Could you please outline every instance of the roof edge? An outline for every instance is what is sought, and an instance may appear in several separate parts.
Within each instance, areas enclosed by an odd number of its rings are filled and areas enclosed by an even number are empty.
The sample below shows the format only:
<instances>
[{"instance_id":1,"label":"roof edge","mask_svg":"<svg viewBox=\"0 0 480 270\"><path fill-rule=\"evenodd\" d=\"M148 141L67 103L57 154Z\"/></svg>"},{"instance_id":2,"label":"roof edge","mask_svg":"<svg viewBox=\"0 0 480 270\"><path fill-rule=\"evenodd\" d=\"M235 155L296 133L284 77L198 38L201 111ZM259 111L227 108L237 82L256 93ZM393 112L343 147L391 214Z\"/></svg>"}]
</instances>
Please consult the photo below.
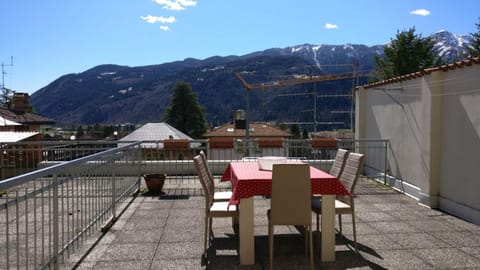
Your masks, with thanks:
<instances>
[{"instance_id":1,"label":"roof edge","mask_svg":"<svg viewBox=\"0 0 480 270\"><path fill-rule=\"evenodd\" d=\"M466 66L470 66L474 64L480 64L480 57L474 57L452 63L430 68L427 68L420 71L404 75L399 76L392 78L380 81L367 84L362 86L356 87L357 91L361 87L365 89L373 88L393 83L419 78L437 71L442 71L446 72L447 71L465 67Z\"/></svg>"}]
</instances>

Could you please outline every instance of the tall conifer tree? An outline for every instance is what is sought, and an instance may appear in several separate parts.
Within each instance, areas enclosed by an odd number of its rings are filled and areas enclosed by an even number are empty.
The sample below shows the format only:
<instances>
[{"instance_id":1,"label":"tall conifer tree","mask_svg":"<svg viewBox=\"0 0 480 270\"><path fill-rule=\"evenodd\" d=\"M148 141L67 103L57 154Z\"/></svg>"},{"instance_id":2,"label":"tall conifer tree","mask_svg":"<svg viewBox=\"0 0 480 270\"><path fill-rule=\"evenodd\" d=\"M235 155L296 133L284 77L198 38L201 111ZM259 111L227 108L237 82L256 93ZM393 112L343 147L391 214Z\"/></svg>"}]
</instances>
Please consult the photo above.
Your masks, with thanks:
<instances>
[{"instance_id":1,"label":"tall conifer tree","mask_svg":"<svg viewBox=\"0 0 480 270\"><path fill-rule=\"evenodd\" d=\"M478 23L476 23L477 31L478 32L472 33L470 35L471 46L468 50L469 53L471 57L479 57L480 55L480 18Z\"/></svg>"},{"instance_id":2,"label":"tall conifer tree","mask_svg":"<svg viewBox=\"0 0 480 270\"><path fill-rule=\"evenodd\" d=\"M434 43L430 37L424 38L419 35L415 34L415 28L413 27L407 31L397 32L396 38L391 40L390 44L386 45L384 48L384 58L377 57L375 58L376 64L376 71L381 75L382 79L386 79L419 71L423 69L431 67L440 64L440 60L434 50Z\"/></svg>"},{"instance_id":3,"label":"tall conifer tree","mask_svg":"<svg viewBox=\"0 0 480 270\"><path fill-rule=\"evenodd\" d=\"M180 81L173 86L173 95L170 106L167 109L164 116L164 121L193 138L200 138L207 131L207 121L206 123L204 108L199 105L197 95L191 89L188 83Z\"/></svg>"}]
</instances>

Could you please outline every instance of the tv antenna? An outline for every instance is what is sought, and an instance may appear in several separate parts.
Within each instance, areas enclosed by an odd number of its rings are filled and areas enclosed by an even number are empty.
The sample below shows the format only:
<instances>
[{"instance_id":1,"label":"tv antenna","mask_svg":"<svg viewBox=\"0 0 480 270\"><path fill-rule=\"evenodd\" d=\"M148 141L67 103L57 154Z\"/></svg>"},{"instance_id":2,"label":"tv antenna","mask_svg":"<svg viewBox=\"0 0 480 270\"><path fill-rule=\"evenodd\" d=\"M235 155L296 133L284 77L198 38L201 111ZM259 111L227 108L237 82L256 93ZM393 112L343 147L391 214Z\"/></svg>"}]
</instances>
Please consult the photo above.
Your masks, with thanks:
<instances>
[{"instance_id":1,"label":"tv antenna","mask_svg":"<svg viewBox=\"0 0 480 270\"><path fill-rule=\"evenodd\" d=\"M5 88L5 75L7 74L5 70L5 67L13 67L13 56L11 56L10 60L10 64L4 64L3 62L1 63L2 69L2 82L1 89L4 90Z\"/></svg>"}]
</instances>

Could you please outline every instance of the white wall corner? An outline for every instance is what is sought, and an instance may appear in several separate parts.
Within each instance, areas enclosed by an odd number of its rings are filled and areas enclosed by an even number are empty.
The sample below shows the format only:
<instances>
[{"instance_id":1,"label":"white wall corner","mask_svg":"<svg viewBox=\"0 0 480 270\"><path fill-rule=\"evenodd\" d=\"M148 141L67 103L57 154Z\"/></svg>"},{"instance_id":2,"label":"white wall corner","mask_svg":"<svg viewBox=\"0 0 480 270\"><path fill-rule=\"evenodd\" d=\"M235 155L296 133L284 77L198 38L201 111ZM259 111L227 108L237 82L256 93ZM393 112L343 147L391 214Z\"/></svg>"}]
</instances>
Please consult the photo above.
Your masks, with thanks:
<instances>
[{"instance_id":1,"label":"white wall corner","mask_svg":"<svg viewBox=\"0 0 480 270\"><path fill-rule=\"evenodd\" d=\"M439 206L439 196L437 195L427 194L420 191L418 199L419 199L419 204L432 208L438 208Z\"/></svg>"}]
</instances>

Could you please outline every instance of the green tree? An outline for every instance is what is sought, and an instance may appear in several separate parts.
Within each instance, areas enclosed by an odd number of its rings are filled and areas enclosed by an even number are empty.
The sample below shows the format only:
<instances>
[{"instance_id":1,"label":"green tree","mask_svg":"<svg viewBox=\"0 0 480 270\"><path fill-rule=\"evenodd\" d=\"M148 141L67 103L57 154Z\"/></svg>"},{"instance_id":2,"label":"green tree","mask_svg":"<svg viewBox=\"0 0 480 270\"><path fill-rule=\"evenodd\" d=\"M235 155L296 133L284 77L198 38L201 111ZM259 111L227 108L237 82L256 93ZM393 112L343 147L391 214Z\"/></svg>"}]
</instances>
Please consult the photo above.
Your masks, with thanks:
<instances>
[{"instance_id":1,"label":"green tree","mask_svg":"<svg viewBox=\"0 0 480 270\"><path fill-rule=\"evenodd\" d=\"M303 139L308 139L309 137L308 131L305 129L303 129L302 136Z\"/></svg>"},{"instance_id":2,"label":"green tree","mask_svg":"<svg viewBox=\"0 0 480 270\"><path fill-rule=\"evenodd\" d=\"M11 104L12 96L14 95L15 91L8 88L2 87L2 91L0 95L0 103L8 108L10 108Z\"/></svg>"},{"instance_id":3,"label":"green tree","mask_svg":"<svg viewBox=\"0 0 480 270\"><path fill-rule=\"evenodd\" d=\"M440 64L440 60L434 50L434 43L430 37L424 38L419 35L415 34L415 28L413 27L407 31L397 32L396 38L391 40L390 44L384 46L384 57L382 58L375 56L376 70L384 80L386 79L419 71L423 69L431 67Z\"/></svg>"},{"instance_id":4,"label":"green tree","mask_svg":"<svg viewBox=\"0 0 480 270\"><path fill-rule=\"evenodd\" d=\"M470 38L471 46L472 47L468 48L468 53L469 53L471 57L479 57L480 55L480 18L478 23L476 23L477 31L478 32L472 33L470 34Z\"/></svg>"},{"instance_id":5,"label":"green tree","mask_svg":"<svg viewBox=\"0 0 480 270\"><path fill-rule=\"evenodd\" d=\"M197 95L193 92L188 83L180 81L173 86L173 96L171 102L164 115L164 121L193 138L200 138L207 131L207 122L205 116L205 109L199 105Z\"/></svg>"},{"instance_id":6,"label":"green tree","mask_svg":"<svg viewBox=\"0 0 480 270\"><path fill-rule=\"evenodd\" d=\"M113 135L114 129L115 128L111 125L107 125L103 127L103 138L109 137L109 136Z\"/></svg>"},{"instance_id":7,"label":"green tree","mask_svg":"<svg viewBox=\"0 0 480 270\"><path fill-rule=\"evenodd\" d=\"M83 137L85 134L85 133L82 126L81 125L77 128L76 133L76 137L79 138Z\"/></svg>"},{"instance_id":8,"label":"green tree","mask_svg":"<svg viewBox=\"0 0 480 270\"><path fill-rule=\"evenodd\" d=\"M301 137L301 132L299 127L298 124L293 124L292 126L291 124L290 131L293 138L294 139L300 139Z\"/></svg>"}]
</instances>

